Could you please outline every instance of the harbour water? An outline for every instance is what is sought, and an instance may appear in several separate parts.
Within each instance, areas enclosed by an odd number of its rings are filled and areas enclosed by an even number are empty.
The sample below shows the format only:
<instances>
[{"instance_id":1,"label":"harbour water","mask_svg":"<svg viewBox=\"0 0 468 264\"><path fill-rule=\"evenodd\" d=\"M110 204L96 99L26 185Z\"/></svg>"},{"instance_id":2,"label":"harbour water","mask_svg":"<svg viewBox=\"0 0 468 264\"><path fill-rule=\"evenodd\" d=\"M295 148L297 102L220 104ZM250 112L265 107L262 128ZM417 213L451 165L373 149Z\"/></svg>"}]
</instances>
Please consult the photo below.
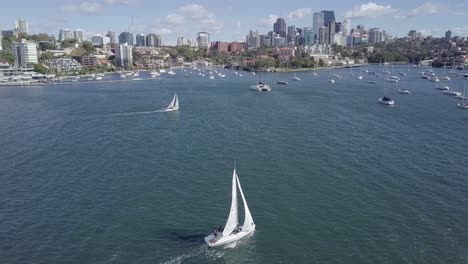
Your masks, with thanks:
<instances>
[{"instance_id":1,"label":"harbour water","mask_svg":"<svg viewBox=\"0 0 468 264\"><path fill-rule=\"evenodd\" d=\"M272 86L271 93L258 93L247 89L258 81L258 75L226 73L226 78L212 80L198 76L186 77L181 73L155 80L141 73L141 81L44 86L40 87L0 87L0 263L341 263L468 263L468 111L456 108L457 100L434 89L434 83L419 78L418 70L413 68L394 69L408 73L398 84L387 83L387 95L395 99L395 106L389 107L376 103L383 94L383 81L377 77L377 84L367 84L370 76L365 73L363 80L357 80L358 70L335 70L344 78L328 83L329 73L322 70L317 77L310 72L298 73L301 81L292 81L293 73L263 73L260 78ZM214 227L224 224L229 213L231 176L234 161L257 228L253 236L234 245L210 250L202 240ZM163 113L157 111L170 102L175 91L179 96L180 108L179 112ZM451 85L463 90L463 78L453 78ZM410 88L412 95L398 95L398 88ZM288 86L275 85L277 79L290 81Z\"/></svg>"}]
</instances>

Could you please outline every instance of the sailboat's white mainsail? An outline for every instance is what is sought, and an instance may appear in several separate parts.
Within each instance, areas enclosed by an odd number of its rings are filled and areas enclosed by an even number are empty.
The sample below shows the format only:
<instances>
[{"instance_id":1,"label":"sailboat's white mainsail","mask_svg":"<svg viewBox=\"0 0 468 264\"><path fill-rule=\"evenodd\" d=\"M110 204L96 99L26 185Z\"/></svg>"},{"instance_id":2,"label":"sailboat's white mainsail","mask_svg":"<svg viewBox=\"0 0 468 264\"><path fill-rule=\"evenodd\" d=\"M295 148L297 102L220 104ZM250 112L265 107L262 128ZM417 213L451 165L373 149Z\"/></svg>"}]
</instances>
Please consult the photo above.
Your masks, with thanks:
<instances>
[{"instance_id":1,"label":"sailboat's white mainsail","mask_svg":"<svg viewBox=\"0 0 468 264\"><path fill-rule=\"evenodd\" d=\"M179 109L179 103L177 94L175 94L174 99L175 101L173 107L175 109Z\"/></svg>"},{"instance_id":2,"label":"sailboat's white mainsail","mask_svg":"<svg viewBox=\"0 0 468 264\"><path fill-rule=\"evenodd\" d=\"M243 202L245 214L244 223L242 227L242 231L252 231L255 229L255 225L251 214L244 195L240 183L240 182L238 177L236 173L237 182L239 189Z\"/></svg>"},{"instance_id":3,"label":"sailboat's white mainsail","mask_svg":"<svg viewBox=\"0 0 468 264\"><path fill-rule=\"evenodd\" d=\"M237 194L237 177L236 170L234 169L232 181L232 197L230 213L227 221L224 228L223 232L223 236L227 236L231 234L238 224L238 215Z\"/></svg>"}]
</instances>

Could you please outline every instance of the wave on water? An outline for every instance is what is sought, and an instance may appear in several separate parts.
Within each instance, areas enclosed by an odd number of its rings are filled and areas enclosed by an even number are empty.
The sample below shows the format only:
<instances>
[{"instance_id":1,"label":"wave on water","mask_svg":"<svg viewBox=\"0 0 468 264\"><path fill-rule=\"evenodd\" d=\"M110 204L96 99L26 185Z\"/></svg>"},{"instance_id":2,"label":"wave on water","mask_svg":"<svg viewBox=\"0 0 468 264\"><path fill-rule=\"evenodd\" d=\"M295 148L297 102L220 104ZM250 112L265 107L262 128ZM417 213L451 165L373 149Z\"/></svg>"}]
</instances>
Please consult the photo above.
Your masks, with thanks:
<instances>
[{"instance_id":1,"label":"wave on water","mask_svg":"<svg viewBox=\"0 0 468 264\"><path fill-rule=\"evenodd\" d=\"M190 251L187 253L174 257L172 257L168 260L160 263L163 264L181 264L186 260L194 258L194 257L203 256L209 259L215 260L224 256L225 253L211 249L206 245L204 245Z\"/></svg>"},{"instance_id":2,"label":"wave on water","mask_svg":"<svg viewBox=\"0 0 468 264\"><path fill-rule=\"evenodd\" d=\"M163 112L165 111L161 110L155 110L153 111L147 111L135 112L131 112L117 113L106 115L109 116L125 116L132 115L149 114Z\"/></svg>"}]
</instances>

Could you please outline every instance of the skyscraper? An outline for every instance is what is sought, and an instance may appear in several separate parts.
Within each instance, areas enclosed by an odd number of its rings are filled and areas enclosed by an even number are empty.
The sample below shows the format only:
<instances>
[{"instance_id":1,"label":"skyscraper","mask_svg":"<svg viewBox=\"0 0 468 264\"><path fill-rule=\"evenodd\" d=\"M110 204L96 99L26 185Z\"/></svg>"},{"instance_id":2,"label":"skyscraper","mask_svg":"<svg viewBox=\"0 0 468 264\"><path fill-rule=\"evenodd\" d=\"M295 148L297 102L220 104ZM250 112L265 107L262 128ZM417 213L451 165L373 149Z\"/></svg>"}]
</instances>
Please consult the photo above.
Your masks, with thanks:
<instances>
[{"instance_id":1,"label":"skyscraper","mask_svg":"<svg viewBox=\"0 0 468 264\"><path fill-rule=\"evenodd\" d=\"M24 34L28 35L29 33L28 26L28 22L25 20L21 18L18 18L15 22L15 28L18 34Z\"/></svg>"},{"instance_id":2,"label":"skyscraper","mask_svg":"<svg viewBox=\"0 0 468 264\"><path fill-rule=\"evenodd\" d=\"M129 32L121 32L119 36L119 44L129 43L128 44L128 45L133 46L134 41L133 40L133 34Z\"/></svg>"},{"instance_id":3,"label":"skyscraper","mask_svg":"<svg viewBox=\"0 0 468 264\"><path fill-rule=\"evenodd\" d=\"M83 31L80 29L76 29L73 33L73 38L77 40L78 42L82 42L83 40Z\"/></svg>"},{"instance_id":4,"label":"skyscraper","mask_svg":"<svg viewBox=\"0 0 468 264\"><path fill-rule=\"evenodd\" d=\"M451 30L449 30L445 32L445 38L446 40L450 40L452 38L452 34Z\"/></svg>"},{"instance_id":5,"label":"skyscraper","mask_svg":"<svg viewBox=\"0 0 468 264\"><path fill-rule=\"evenodd\" d=\"M142 47L146 46L146 36L143 34L137 34L136 37L136 46L144 46Z\"/></svg>"},{"instance_id":6,"label":"skyscraper","mask_svg":"<svg viewBox=\"0 0 468 264\"><path fill-rule=\"evenodd\" d=\"M156 36L155 41L155 47L161 47L162 45L162 40L161 35L154 35ZM193 43L193 40L192 41Z\"/></svg>"},{"instance_id":7,"label":"skyscraper","mask_svg":"<svg viewBox=\"0 0 468 264\"><path fill-rule=\"evenodd\" d=\"M350 33L351 28L351 24L350 19L345 19L343 23L343 35L349 35Z\"/></svg>"},{"instance_id":8,"label":"skyscraper","mask_svg":"<svg viewBox=\"0 0 468 264\"><path fill-rule=\"evenodd\" d=\"M325 11L321 11L323 18L323 25L326 26L327 24L333 22L331 21L336 21L335 18L334 11L328 10L323 10Z\"/></svg>"},{"instance_id":9,"label":"skyscraper","mask_svg":"<svg viewBox=\"0 0 468 264\"><path fill-rule=\"evenodd\" d=\"M303 29L304 40L304 44L309 46L314 44L315 42L314 29L311 27L307 27Z\"/></svg>"},{"instance_id":10,"label":"skyscraper","mask_svg":"<svg viewBox=\"0 0 468 264\"><path fill-rule=\"evenodd\" d=\"M197 38L198 48L203 49L207 49L209 47L210 39L209 33L205 32L198 32L197 34Z\"/></svg>"},{"instance_id":11,"label":"skyscraper","mask_svg":"<svg viewBox=\"0 0 468 264\"><path fill-rule=\"evenodd\" d=\"M333 44L334 42L335 29L336 29L335 21L330 21L332 22L327 23L326 28L327 26L327 34L328 38L325 40L325 44Z\"/></svg>"},{"instance_id":12,"label":"skyscraper","mask_svg":"<svg viewBox=\"0 0 468 264\"><path fill-rule=\"evenodd\" d=\"M278 18L276 22L274 23L273 28L273 32L284 38L286 38L286 24L284 19L282 18Z\"/></svg>"},{"instance_id":13,"label":"skyscraper","mask_svg":"<svg viewBox=\"0 0 468 264\"><path fill-rule=\"evenodd\" d=\"M316 12L314 13L313 14L313 23L314 37L317 42L318 42L319 29L324 25L323 20L323 14L320 12Z\"/></svg>"},{"instance_id":14,"label":"skyscraper","mask_svg":"<svg viewBox=\"0 0 468 264\"><path fill-rule=\"evenodd\" d=\"M119 44L116 49L115 51L116 61L117 66L123 67L126 68L132 65L133 61L132 52L132 46L128 45L128 43L123 43L125 44Z\"/></svg>"},{"instance_id":15,"label":"skyscraper","mask_svg":"<svg viewBox=\"0 0 468 264\"><path fill-rule=\"evenodd\" d=\"M327 27L322 26L322 27L319 28L319 32L317 38L318 45L319 44L326 44L327 31Z\"/></svg>"},{"instance_id":16,"label":"skyscraper","mask_svg":"<svg viewBox=\"0 0 468 264\"><path fill-rule=\"evenodd\" d=\"M13 43L11 46L12 53L14 54L15 58L15 66L20 67L25 67L29 65L27 64L38 64L37 47L36 43L32 42L28 42L24 39L22 39L20 43Z\"/></svg>"},{"instance_id":17,"label":"skyscraper","mask_svg":"<svg viewBox=\"0 0 468 264\"><path fill-rule=\"evenodd\" d=\"M291 25L286 28L288 29L287 36L287 43L290 45L295 45L297 32L295 25Z\"/></svg>"},{"instance_id":18,"label":"skyscraper","mask_svg":"<svg viewBox=\"0 0 468 264\"><path fill-rule=\"evenodd\" d=\"M254 31L250 30L250 32L248 36L246 38L246 44L248 48L256 48L260 47L261 43L259 33L258 35L258 31Z\"/></svg>"},{"instance_id":19,"label":"skyscraper","mask_svg":"<svg viewBox=\"0 0 468 264\"><path fill-rule=\"evenodd\" d=\"M109 32L106 34L107 38L108 36L110 40L110 44L116 44L116 39L115 32L111 31L107 31Z\"/></svg>"}]
</instances>

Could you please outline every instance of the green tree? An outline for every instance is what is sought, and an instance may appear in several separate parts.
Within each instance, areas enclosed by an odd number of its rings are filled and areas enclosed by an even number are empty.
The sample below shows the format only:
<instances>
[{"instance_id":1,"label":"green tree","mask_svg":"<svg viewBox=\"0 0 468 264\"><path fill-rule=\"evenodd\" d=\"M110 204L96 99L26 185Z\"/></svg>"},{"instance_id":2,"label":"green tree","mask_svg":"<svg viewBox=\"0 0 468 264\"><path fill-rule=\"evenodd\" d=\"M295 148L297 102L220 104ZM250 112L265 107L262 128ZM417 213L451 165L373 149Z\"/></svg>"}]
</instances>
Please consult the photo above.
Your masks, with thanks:
<instances>
[{"instance_id":1,"label":"green tree","mask_svg":"<svg viewBox=\"0 0 468 264\"><path fill-rule=\"evenodd\" d=\"M46 52L42 53L39 57L39 62L42 62L46 60L53 59L54 57L52 53L50 52Z\"/></svg>"},{"instance_id":2,"label":"green tree","mask_svg":"<svg viewBox=\"0 0 468 264\"><path fill-rule=\"evenodd\" d=\"M33 64L34 70L35 71L42 74L45 74L49 71L48 70L44 65L40 64Z\"/></svg>"},{"instance_id":3,"label":"green tree","mask_svg":"<svg viewBox=\"0 0 468 264\"><path fill-rule=\"evenodd\" d=\"M88 55L90 55L96 52L96 50L94 46L91 42L87 41L83 41L81 45L81 48L85 50L85 54Z\"/></svg>"}]
</instances>

